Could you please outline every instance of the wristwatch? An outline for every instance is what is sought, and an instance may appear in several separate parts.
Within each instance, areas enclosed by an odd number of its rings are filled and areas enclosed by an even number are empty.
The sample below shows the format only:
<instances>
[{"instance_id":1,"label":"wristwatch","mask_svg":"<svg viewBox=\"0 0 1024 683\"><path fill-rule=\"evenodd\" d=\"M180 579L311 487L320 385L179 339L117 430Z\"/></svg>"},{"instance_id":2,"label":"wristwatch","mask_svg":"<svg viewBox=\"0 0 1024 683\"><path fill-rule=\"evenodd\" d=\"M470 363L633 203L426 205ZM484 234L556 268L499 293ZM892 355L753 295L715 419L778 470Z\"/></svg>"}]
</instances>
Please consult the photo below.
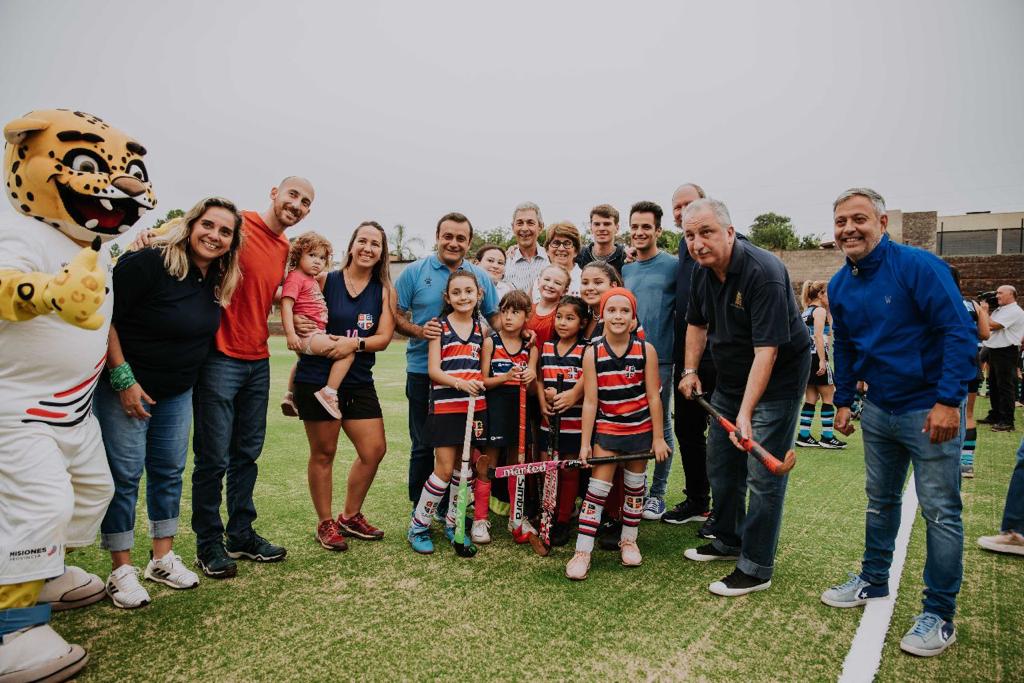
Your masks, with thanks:
<instances>
[{"instance_id":1,"label":"wristwatch","mask_svg":"<svg viewBox=\"0 0 1024 683\"><path fill-rule=\"evenodd\" d=\"M365 339L361 338L360 338L358 342L358 351L361 352L365 352Z\"/></svg>"},{"instance_id":2,"label":"wristwatch","mask_svg":"<svg viewBox=\"0 0 1024 683\"><path fill-rule=\"evenodd\" d=\"M698 373L698 370L695 368L684 368L684 369L681 374L681 377L685 377L685 376Z\"/></svg>"}]
</instances>

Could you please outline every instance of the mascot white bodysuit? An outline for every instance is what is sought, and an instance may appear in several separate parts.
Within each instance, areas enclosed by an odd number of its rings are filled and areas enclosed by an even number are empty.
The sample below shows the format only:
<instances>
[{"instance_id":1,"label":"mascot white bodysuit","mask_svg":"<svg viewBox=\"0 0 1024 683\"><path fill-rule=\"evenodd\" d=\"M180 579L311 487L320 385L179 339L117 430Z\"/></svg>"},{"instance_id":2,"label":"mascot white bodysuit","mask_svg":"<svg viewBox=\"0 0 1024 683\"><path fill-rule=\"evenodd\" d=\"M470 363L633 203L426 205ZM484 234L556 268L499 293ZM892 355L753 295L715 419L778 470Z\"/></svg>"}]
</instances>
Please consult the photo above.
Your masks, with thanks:
<instances>
[{"instance_id":1,"label":"mascot white bodysuit","mask_svg":"<svg viewBox=\"0 0 1024 683\"><path fill-rule=\"evenodd\" d=\"M65 549L92 545L112 494L113 486L97 421L91 411L93 391L105 361L112 300L107 290L109 259L99 252L100 243L124 233L156 202L144 164L145 150L140 144L93 115L66 110L34 111L4 126L6 145L3 163L6 195L25 219L0 227L0 682L69 679L86 664L87 655L81 647L68 644L48 626L50 610L82 606L104 598L103 580L74 567L64 567Z\"/></svg>"}]
</instances>

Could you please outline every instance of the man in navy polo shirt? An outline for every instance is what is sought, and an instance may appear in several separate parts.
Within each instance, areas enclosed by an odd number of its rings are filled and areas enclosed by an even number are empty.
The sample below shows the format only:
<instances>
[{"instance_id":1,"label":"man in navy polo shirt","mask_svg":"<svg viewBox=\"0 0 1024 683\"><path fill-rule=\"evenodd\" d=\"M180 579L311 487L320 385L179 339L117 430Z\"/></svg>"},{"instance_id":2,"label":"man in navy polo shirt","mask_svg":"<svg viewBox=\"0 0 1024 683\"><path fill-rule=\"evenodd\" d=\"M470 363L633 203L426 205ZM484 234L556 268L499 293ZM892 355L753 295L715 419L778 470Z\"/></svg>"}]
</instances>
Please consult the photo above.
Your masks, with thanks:
<instances>
[{"instance_id":1,"label":"man in navy polo shirt","mask_svg":"<svg viewBox=\"0 0 1024 683\"><path fill-rule=\"evenodd\" d=\"M786 268L776 256L737 236L726 206L708 197L692 202L681 215L687 248L701 268L694 273L688 306L685 359L680 388L687 399L702 390L697 367L709 342L717 371L717 386L710 402L723 416L734 421L741 435L754 437L767 450L780 456L793 447L795 430L810 369L810 342ZM711 528L715 537L709 544L685 550L685 556L694 561L736 560L734 572L709 586L710 591L721 596L736 596L770 588L788 476L774 477L759 461L740 452L736 437L717 425L712 425L708 443L708 474L715 502L716 519Z\"/></svg>"},{"instance_id":2,"label":"man in navy polo shirt","mask_svg":"<svg viewBox=\"0 0 1024 683\"><path fill-rule=\"evenodd\" d=\"M445 287L450 274L458 270L468 270L475 275L483 291L481 311L490 321L497 312L497 292L487 272L464 260L474 234L469 218L460 213L448 213L439 220L436 231L436 253L420 259L402 271L396 282L398 316L396 320L397 331L408 337L406 396L409 402L409 427L411 446L408 480L410 502L415 503L434 466L433 450L428 444L424 428L428 413L430 386L427 363L429 340L441 336L441 326L437 319L441 312Z\"/></svg>"}]
</instances>

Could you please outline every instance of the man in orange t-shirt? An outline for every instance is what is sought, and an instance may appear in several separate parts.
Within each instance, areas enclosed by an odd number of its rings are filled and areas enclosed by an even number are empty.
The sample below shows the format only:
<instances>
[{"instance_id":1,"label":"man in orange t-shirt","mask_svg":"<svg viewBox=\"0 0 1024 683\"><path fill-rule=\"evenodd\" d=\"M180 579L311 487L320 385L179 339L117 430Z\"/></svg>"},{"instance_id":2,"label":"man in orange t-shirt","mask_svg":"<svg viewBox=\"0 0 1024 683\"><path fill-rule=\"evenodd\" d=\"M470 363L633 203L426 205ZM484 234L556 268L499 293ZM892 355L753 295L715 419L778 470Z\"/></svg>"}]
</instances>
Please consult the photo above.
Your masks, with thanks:
<instances>
[{"instance_id":1,"label":"man in orange t-shirt","mask_svg":"<svg viewBox=\"0 0 1024 683\"><path fill-rule=\"evenodd\" d=\"M257 470L256 462L264 443L270 379L267 318L284 275L290 245L283 232L301 221L309 212L315 191L307 179L292 176L270 191L271 206L262 213L243 211L243 238L240 261L243 277L229 307L224 308L214 347L202 368L193 395L194 419L194 469L192 479L192 525L197 540L197 564L206 575L215 578L229 578L237 573L234 557L264 562L283 560L287 550L257 535L252 525L257 516L253 499ZM220 515L223 482L226 474L228 523L226 530Z\"/></svg>"}]
</instances>

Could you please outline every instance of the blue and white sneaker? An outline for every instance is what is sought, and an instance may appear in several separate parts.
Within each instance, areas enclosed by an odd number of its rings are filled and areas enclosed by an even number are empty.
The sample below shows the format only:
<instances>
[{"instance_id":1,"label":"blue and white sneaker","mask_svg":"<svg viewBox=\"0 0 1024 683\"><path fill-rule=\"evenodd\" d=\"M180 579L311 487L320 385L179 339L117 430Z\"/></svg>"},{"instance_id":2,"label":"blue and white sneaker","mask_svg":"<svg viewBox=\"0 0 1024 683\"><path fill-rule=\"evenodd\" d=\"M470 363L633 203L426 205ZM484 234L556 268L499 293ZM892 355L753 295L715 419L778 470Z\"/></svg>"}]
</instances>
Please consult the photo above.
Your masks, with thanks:
<instances>
[{"instance_id":1,"label":"blue and white sneaker","mask_svg":"<svg viewBox=\"0 0 1024 683\"><path fill-rule=\"evenodd\" d=\"M660 520L664 515L667 509L666 503L662 497L652 497L647 498L642 511L642 519L652 521Z\"/></svg>"},{"instance_id":2,"label":"blue and white sneaker","mask_svg":"<svg viewBox=\"0 0 1024 683\"><path fill-rule=\"evenodd\" d=\"M434 545L430 537L429 527L422 527L415 524L411 524L407 534L407 540L415 552L421 554L432 554L434 551Z\"/></svg>"},{"instance_id":3,"label":"blue and white sneaker","mask_svg":"<svg viewBox=\"0 0 1024 683\"><path fill-rule=\"evenodd\" d=\"M922 657L931 657L941 653L956 641L956 631L953 623L943 619L938 615L927 611L915 617L915 623L900 641L900 646L903 651Z\"/></svg>"},{"instance_id":4,"label":"blue and white sneaker","mask_svg":"<svg viewBox=\"0 0 1024 683\"><path fill-rule=\"evenodd\" d=\"M873 601L885 599L889 596L888 585L875 585L864 580L858 574L850 573L850 579L844 584L831 587L821 595L821 601L827 605L839 608L848 608L860 606Z\"/></svg>"}]
</instances>

